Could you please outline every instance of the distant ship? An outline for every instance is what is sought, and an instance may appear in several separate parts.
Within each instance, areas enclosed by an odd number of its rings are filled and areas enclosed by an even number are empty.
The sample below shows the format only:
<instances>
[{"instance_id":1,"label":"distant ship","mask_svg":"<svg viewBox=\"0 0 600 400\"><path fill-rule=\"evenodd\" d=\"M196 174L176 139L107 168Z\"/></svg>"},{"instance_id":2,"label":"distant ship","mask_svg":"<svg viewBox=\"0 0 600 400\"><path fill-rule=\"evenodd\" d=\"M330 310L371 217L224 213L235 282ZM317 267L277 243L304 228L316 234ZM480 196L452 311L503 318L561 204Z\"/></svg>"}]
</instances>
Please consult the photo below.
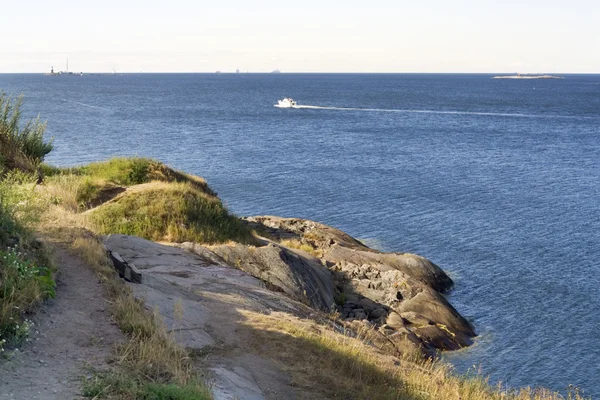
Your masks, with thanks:
<instances>
[{"instance_id":1,"label":"distant ship","mask_svg":"<svg viewBox=\"0 0 600 400\"><path fill-rule=\"evenodd\" d=\"M278 69L276 69L270 72L273 74L278 74L282 72Z\"/></svg>"}]
</instances>

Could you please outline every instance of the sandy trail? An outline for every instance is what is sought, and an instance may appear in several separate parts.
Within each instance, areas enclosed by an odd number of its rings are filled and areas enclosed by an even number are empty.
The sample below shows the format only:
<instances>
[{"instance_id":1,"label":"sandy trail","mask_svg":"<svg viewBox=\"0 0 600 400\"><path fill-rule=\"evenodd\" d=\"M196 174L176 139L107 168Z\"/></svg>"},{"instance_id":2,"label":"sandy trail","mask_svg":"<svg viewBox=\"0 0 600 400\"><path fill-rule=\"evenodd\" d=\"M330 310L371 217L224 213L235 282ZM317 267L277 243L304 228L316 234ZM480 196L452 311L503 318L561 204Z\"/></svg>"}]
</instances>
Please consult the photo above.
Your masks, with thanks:
<instances>
[{"instance_id":1,"label":"sandy trail","mask_svg":"<svg viewBox=\"0 0 600 400\"><path fill-rule=\"evenodd\" d=\"M80 388L82 377L90 374L90 367L96 369L107 369L107 360L111 355L116 343L124 340L124 336L111 319L103 288L94 272L77 257L71 254L61 245L54 245L54 257L58 270L56 298L48 301L36 313L32 319L35 325L31 329L30 342L26 344L8 360L0 360L0 398L59 400L81 398Z\"/></svg>"}]
</instances>

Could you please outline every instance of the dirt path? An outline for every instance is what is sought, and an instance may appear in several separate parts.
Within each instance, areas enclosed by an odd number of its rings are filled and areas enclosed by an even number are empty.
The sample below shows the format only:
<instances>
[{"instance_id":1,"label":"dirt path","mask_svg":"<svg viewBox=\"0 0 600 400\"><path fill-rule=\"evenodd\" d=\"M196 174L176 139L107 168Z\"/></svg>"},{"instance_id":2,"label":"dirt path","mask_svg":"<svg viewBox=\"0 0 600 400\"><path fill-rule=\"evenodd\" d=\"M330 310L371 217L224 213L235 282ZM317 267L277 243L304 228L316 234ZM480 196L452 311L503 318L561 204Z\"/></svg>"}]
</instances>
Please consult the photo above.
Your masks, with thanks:
<instances>
[{"instance_id":1,"label":"dirt path","mask_svg":"<svg viewBox=\"0 0 600 400\"><path fill-rule=\"evenodd\" d=\"M82 377L90 373L88 368L102 369L107 367L107 360L111 354L115 344L123 339L123 335L111 319L105 299L105 293L97 277L80 259L66 251L64 247L57 245L54 250L54 256L59 272L57 280L56 298L47 302L32 319L35 324L32 328L29 342L9 360L0 360L0 399L35 399L54 400L77 399L81 397L80 389Z\"/></svg>"}]
</instances>

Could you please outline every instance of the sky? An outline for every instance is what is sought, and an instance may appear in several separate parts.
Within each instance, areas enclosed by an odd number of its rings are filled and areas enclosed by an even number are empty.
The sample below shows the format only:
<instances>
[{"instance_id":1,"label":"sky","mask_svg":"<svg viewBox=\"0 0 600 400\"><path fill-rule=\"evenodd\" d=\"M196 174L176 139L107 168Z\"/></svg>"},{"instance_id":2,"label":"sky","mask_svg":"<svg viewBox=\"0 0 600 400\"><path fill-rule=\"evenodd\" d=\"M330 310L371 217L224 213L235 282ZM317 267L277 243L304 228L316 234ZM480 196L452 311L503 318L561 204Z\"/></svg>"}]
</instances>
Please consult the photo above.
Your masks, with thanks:
<instances>
[{"instance_id":1,"label":"sky","mask_svg":"<svg viewBox=\"0 0 600 400\"><path fill-rule=\"evenodd\" d=\"M65 70L67 57L72 72L232 72L238 69L244 72L269 72L276 69L286 72L442 72L600 73L600 1L582 0L561 1L515 0L498 1L386 0L303 1L239 0L173 0L165 1L101 0L0 0L0 73L49 71L52 65L57 70Z\"/></svg>"}]
</instances>

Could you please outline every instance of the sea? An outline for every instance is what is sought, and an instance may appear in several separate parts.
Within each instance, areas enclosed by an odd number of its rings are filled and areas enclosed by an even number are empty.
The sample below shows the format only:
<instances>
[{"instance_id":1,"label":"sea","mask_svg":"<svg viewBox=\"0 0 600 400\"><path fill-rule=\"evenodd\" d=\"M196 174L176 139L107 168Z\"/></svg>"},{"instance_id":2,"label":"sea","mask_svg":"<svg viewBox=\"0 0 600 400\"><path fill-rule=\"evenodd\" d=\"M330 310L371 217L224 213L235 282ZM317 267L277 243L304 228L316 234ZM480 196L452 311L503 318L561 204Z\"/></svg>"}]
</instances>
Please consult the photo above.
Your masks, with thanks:
<instances>
[{"instance_id":1,"label":"sea","mask_svg":"<svg viewBox=\"0 0 600 400\"><path fill-rule=\"evenodd\" d=\"M481 374L510 387L541 386L563 392L572 384L588 396L600 399L600 75L563 75L563 79L496 79L486 74L121 74L70 76L45 76L41 74L0 74L0 89L14 96L24 95L24 116L47 120L47 135L54 138L55 148L46 161L57 166L74 166L115 156L153 157L184 171L203 176L233 212L241 216L274 215L312 219L342 229L371 246L384 251L411 252L425 256L447 271L456 284L448 299L474 325L479 336L472 347L443 355L460 373ZM302 108L282 109L273 106L284 97L293 97Z\"/></svg>"}]
</instances>

